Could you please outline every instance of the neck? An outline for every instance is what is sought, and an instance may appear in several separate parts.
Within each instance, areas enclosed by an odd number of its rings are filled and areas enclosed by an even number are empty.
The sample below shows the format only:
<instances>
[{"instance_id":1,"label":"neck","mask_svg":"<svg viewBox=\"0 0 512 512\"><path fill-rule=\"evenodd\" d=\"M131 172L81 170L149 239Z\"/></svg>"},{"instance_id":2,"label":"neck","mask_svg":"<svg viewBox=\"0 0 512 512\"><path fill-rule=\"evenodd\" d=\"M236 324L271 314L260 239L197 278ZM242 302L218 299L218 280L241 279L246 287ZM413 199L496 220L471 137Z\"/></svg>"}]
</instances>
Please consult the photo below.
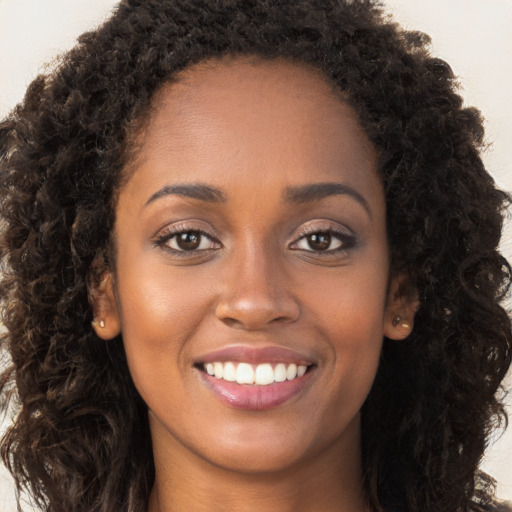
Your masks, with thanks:
<instances>
[{"instance_id":1,"label":"neck","mask_svg":"<svg viewBox=\"0 0 512 512\"><path fill-rule=\"evenodd\" d=\"M363 489L360 459L359 424L357 424L356 437L349 444L346 438L341 442L337 440L321 453L292 467L270 472L246 473L219 467L189 451L175 440L169 442L172 437L167 433L153 431L156 476L148 507L148 512L210 512L215 510L253 512L271 510L275 512L309 512L321 510L325 512L366 512L368 508Z\"/></svg>"}]
</instances>

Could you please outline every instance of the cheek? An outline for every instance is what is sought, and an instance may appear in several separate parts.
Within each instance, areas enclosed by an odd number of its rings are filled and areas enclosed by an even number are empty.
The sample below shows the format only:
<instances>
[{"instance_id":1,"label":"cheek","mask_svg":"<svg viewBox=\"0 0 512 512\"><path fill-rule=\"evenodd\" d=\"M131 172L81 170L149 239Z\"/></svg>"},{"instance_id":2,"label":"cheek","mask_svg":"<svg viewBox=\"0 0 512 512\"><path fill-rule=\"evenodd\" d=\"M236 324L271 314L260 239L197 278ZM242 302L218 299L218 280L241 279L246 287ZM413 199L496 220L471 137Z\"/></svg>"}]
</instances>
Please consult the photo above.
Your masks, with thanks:
<instances>
[{"instance_id":1,"label":"cheek","mask_svg":"<svg viewBox=\"0 0 512 512\"><path fill-rule=\"evenodd\" d=\"M363 340L372 340L377 334L382 338L383 332L387 290L387 268L380 262L376 265L366 265L359 268L354 266L340 269L333 269L333 272L324 275L306 276L300 285L304 310L320 320L316 324L323 327L329 338L338 338L350 343L349 333Z\"/></svg>"},{"instance_id":2,"label":"cheek","mask_svg":"<svg viewBox=\"0 0 512 512\"><path fill-rule=\"evenodd\" d=\"M134 331L148 341L161 338L165 332L178 334L194 327L207 300L208 288L198 273L191 269L174 269L166 266L157 257L141 259L145 264L136 266L131 264L127 257L118 271L122 278L118 286L118 293L124 334Z\"/></svg>"},{"instance_id":3,"label":"cheek","mask_svg":"<svg viewBox=\"0 0 512 512\"><path fill-rule=\"evenodd\" d=\"M142 396L151 392L151 383L161 383L167 381L170 375L178 375L186 360L187 341L193 337L205 310L209 309L206 286L188 270L189 275L181 278L169 268L147 261L141 266L132 266L127 256L118 266L118 273L121 278L118 284L119 309L121 318L123 340L131 375Z\"/></svg>"},{"instance_id":4,"label":"cheek","mask_svg":"<svg viewBox=\"0 0 512 512\"><path fill-rule=\"evenodd\" d=\"M315 282L315 286L309 285L304 295L306 303L305 311L310 315L309 320L319 332L318 339L323 340L329 360L326 364L330 366L337 377L332 380L333 385L341 387L338 392L345 396L351 392L360 399L369 391L376 373L383 341L387 287L386 268L381 265L367 266L360 272L350 269L340 269L329 277Z\"/></svg>"}]
</instances>

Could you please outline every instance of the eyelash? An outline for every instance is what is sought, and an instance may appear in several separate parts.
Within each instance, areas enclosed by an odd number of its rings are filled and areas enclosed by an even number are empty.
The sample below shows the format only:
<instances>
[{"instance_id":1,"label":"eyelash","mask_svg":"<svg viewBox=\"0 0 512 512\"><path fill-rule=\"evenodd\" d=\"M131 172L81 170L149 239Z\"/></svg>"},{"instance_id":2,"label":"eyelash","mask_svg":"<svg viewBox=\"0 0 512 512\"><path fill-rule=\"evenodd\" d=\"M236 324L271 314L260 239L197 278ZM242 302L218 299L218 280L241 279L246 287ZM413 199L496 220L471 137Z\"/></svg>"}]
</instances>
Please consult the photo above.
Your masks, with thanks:
<instances>
[{"instance_id":1,"label":"eyelash","mask_svg":"<svg viewBox=\"0 0 512 512\"><path fill-rule=\"evenodd\" d=\"M289 246L293 250L302 250L306 252L310 252L316 255L324 256L332 255L345 252L356 246L357 240L354 234L348 232L348 228L344 229L333 225L326 228L320 228L313 226L308 226L302 229L297 239ZM312 235L326 235L336 239L341 243L340 247L321 251L312 249L310 250L294 248L301 241Z\"/></svg>"},{"instance_id":2,"label":"eyelash","mask_svg":"<svg viewBox=\"0 0 512 512\"><path fill-rule=\"evenodd\" d=\"M303 228L294 242L289 245L289 249L313 253L313 254L323 256L331 255L347 251L354 247L358 241L353 234L347 232L347 229L342 229L336 226L331 225L327 229L310 226ZM209 233L201 229L190 227L183 225L180 225L168 228L158 234L154 241L155 245L177 256L188 256L202 252L202 253L220 248L222 245L218 240ZM169 247L168 243L176 237L187 233L190 234L197 234L200 238L202 244L202 238L208 239L211 243L220 246L204 249L179 250ZM296 246L303 240L312 235L326 235L336 239L341 243L340 247L326 250L302 249Z\"/></svg>"},{"instance_id":3,"label":"eyelash","mask_svg":"<svg viewBox=\"0 0 512 512\"><path fill-rule=\"evenodd\" d=\"M154 241L155 245L177 256L188 256L202 252L214 250L217 248L185 250L174 249L168 245L169 242L180 235L193 233L198 235L201 239L205 238L209 240L214 244L221 246L220 242L217 239L207 232L198 228L188 227L184 225L178 225L170 228L167 228L162 232L158 234Z\"/></svg>"}]
</instances>

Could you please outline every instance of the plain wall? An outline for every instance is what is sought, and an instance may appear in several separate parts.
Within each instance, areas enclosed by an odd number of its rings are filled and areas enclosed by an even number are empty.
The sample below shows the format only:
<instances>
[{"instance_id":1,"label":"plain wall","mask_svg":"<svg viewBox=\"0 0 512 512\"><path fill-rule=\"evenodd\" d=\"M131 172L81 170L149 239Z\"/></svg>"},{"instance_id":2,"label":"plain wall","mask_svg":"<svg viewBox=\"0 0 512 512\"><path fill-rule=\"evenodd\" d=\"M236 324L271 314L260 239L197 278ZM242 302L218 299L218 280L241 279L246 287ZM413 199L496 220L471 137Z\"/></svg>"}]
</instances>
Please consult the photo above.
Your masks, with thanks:
<instances>
[{"instance_id":1,"label":"plain wall","mask_svg":"<svg viewBox=\"0 0 512 512\"><path fill-rule=\"evenodd\" d=\"M486 119L487 141L492 144L483 157L488 168L502 188L512 191L512 111L509 88L512 83L512 0L386 0L385 4L399 22L407 28L424 31L433 37L433 53L449 62L455 73L461 77L462 91L466 104L478 106ZM112 0L0 0L0 119L21 99L28 84L56 55L72 47L77 36L85 30L95 27L106 17L117 2ZM512 428L489 449L482 467L499 481L498 495L512 501ZM15 512L11 478L2 467L0 471L0 512ZM502 252L512 260L512 230L510 221L502 245ZM512 375L508 379L507 388L512 389Z\"/></svg>"}]
</instances>

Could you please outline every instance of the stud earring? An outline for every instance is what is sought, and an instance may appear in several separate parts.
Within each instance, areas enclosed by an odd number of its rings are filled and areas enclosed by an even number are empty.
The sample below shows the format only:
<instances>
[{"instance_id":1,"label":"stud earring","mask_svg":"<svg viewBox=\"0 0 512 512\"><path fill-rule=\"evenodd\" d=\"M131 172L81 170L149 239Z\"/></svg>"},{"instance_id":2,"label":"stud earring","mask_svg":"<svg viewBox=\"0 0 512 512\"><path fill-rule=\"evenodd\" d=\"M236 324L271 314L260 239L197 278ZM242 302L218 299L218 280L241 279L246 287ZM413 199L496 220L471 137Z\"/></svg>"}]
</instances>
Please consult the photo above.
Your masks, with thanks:
<instances>
[{"instance_id":1,"label":"stud earring","mask_svg":"<svg viewBox=\"0 0 512 512\"><path fill-rule=\"evenodd\" d=\"M393 326L395 327L398 325L403 328L409 330L411 330L411 326L408 322L403 320L401 316L397 314L398 315L395 315L392 321Z\"/></svg>"},{"instance_id":2,"label":"stud earring","mask_svg":"<svg viewBox=\"0 0 512 512\"><path fill-rule=\"evenodd\" d=\"M93 320L92 323L93 326L99 326L100 328L104 328L105 326L105 322L103 319L99 321Z\"/></svg>"}]
</instances>

